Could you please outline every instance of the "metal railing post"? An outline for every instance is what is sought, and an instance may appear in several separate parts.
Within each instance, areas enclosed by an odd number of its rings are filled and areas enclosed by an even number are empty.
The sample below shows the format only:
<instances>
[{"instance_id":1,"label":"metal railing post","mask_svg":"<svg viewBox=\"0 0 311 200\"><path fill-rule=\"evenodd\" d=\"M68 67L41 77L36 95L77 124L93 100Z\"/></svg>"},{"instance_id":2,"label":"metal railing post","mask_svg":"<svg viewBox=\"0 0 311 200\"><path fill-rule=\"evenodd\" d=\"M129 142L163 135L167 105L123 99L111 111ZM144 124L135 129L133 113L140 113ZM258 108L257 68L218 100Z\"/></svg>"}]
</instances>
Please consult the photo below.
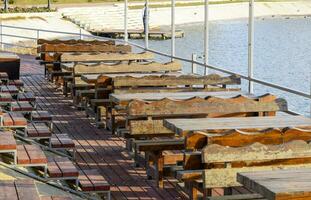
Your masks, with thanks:
<instances>
[{"instance_id":1,"label":"metal railing post","mask_svg":"<svg viewBox=\"0 0 311 200\"><path fill-rule=\"evenodd\" d=\"M3 39L3 35L2 30L3 32L2 28L3 30L2 21L1 19L0 30L0 36L1 46L1 50L4 50Z\"/></svg>"},{"instance_id":2,"label":"metal railing post","mask_svg":"<svg viewBox=\"0 0 311 200\"><path fill-rule=\"evenodd\" d=\"M124 40L127 45L128 39L128 19L127 21L128 15L128 0L124 0Z\"/></svg>"},{"instance_id":3,"label":"metal railing post","mask_svg":"<svg viewBox=\"0 0 311 200\"><path fill-rule=\"evenodd\" d=\"M175 56L175 31L176 33L175 28L175 0L171 0L171 55L172 57ZM175 59L171 58L172 61Z\"/></svg>"},{"instance_id":4,"label":"metal railing post","mask_svg":"<svg viewBox=\"0 0 311 200\"><path fill-rule=\"evenodd\" d=\"M209 42L209 0L205 0L205 4L204 21L204 64L207 65L208 65L208 61L209 55L208 56ZM207 75L208 73L208 68L206 67L204 67L204 75Z\"/></svg>"},{"instance_id":5,"label":"metal railing post","mask_svg":"<svg viewBox=\"0 0 311 200\"><path fill-rule=\"evenodd\" d=\"M83 40L82 31L81 27L79 31L80 40Z\"/></svg>"},{"instance_id":6,"label":"metal railing post","mask_svg":"<svg viewBox=\"0 0 311 200\"><path fill-rule=\"evenodd\" d=\"M41 30L37 29L37 37L36 35L37 41L40 39L40 31Z\"/></svg>"},{"instance_id":7,"label":"metal railing post","mask_svg":"<svg viewBox=\"0 0 311 200\"><path fill-rule=\"evenodd\" d=\"M197 61L197 56L194 52L192 55L192 72L193 74L197 74L197 67L196 63L193 63Z\"/></svg>"},{"instance_id":8,"label":"metal railing post","mask_svg":"<svg viewBox=\"0 0 311 200\"><path fill-rule=\"evenodd\" d=\"M249 14L248 33L248 76L249 78L253 78L253 72L254 62L253 58L254 46L253 47L254 41L254 0L249 0ZM253 82L251 81L249 81L249 85L248 87L249 93L253 93L254 91Z\"/></svg>"},{"instance_id":9,"label":"metal railing post","mask_svg":"<svg viewBox=\"0 0 311 200\"><path fill-rule=\"evenodd\" d=\"M146 18L144 24L145 22L145 48L148 49L149 47L149 0L145 0L145 8L146 16L145 16Z\"/></svg>"}]
</instances>

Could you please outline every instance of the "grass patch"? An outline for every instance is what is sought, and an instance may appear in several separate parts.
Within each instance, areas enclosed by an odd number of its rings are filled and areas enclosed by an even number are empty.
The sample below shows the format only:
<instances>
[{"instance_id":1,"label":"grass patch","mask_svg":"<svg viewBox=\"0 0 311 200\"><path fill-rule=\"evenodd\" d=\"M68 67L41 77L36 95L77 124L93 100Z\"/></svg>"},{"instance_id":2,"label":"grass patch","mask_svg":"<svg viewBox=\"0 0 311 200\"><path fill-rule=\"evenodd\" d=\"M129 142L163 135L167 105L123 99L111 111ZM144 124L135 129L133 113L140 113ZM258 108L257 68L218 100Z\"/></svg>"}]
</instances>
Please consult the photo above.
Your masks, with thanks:
<instances>
[{"instance_id":1,"label":"grass patch","mask_svg":"<svg viewBox=\"0 0 311 200\"><path fill-rule=\"evenodd\" d=\"M26 13L30 12L34 13L47 12L53 12L56 10L52 9L48 9L47 7L24 7L26 8L22 7L9 7L8 12L9 13ZM2 7L0 10L0 13L6 13L6 12Z\"/></svg>"}]
</instances>

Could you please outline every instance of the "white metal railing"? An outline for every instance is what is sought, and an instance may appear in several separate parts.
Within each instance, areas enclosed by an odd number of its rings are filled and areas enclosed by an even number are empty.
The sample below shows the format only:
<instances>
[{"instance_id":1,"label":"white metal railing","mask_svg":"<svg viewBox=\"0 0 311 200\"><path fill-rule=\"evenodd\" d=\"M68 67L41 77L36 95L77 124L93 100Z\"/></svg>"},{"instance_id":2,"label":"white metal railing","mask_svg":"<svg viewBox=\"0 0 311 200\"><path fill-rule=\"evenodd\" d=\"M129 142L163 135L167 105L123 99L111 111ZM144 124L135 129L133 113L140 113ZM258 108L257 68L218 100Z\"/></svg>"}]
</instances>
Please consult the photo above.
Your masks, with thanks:
<instances>
[{"instance_id":1,"label":"white metal railing","mask_svg":"<svg viewBox=\"0 0 311 200\"><path fill-rule=\"evenodd\" d=\"M81 39L84 38L90 38L100 40L113 40L120 43L125 43L125 41L120 39L114 39L84 34L83 35L81 29L78 33L70 32L56 31L41 29L30 28L7 25L0 24L0 44L3 45L15 46L25 48L37 48L33 47L4 42L3 40L3 36L10 37L33 40L36 41L40 38L41 33L52 33L78 37ZM133 46L156 54L167 58L172 59L179 60L190 64L195 67L199 66L210 69L227 74L240 76L241 78L250 82L256 83L267 87L272 88L288 93L292 94L309 99L311 102L311 92L308 93L284 86L278 84L255 78L245 75L228 70L217 66L207 65L205 63L196 61L196 59L186 59L178 56L174 56L155 50L148 48L148 49L143 46L137 44L129 41L127 43ZM24 36L19 35L15 34L3 34L3 28L12 29L28 30L36 32L36 37Z\"/></svg>"}]
</instances>

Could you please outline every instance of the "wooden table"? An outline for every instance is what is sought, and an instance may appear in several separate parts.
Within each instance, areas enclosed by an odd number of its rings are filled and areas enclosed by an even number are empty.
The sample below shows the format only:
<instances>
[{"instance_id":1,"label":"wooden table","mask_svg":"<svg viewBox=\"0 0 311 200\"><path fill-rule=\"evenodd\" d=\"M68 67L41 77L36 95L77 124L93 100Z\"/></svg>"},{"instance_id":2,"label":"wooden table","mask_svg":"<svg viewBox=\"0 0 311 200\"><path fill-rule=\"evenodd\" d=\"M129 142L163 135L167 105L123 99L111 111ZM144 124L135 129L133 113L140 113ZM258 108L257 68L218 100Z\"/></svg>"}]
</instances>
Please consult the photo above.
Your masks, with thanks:
<instances>
[{"instance_id":1,"label":"wooden table","mask_svg":"<svg viewBox=\"0 0 311 200\"><path fill-rule=\"evenodd\" d=\"M295 170L280 170L268 171L252 172L238 173L237 178L238 182L239 182L247 188L261 195L265 198L269 200L282 200L286 199L289 200L296 199L294 200L303 199L311 199L311 169L299 169Z\"/></svg>"},{"instance_id":2,"label":"wooden table","mask_svg":"<svg viewBox=\"0 0 311 200\"><path fill-rule=\"evenodd\" d=\"M102 75L106 76L110 78L113 78L123 76L129 76L133 77L138 78L146 76L151 76L149 75L156 76L166 75L177 76L182 75L182 73L178 72L172 72L170 73L122 73L104 74L85 74L81 75L81 79L86 82L90 84L95 84L99 76Z\"/></svg>"},{"instance_id":3,"label":"wooden table","mask_svg":"<svg viewBox=\"0 0 311 200\"><path fill-rule=\"evenodd\" d=\"M110 94L110 99L113 103L118 104L126 105L127 104L132 100L137 99L148 101L153 101L160 100L166 98L180 100L189 99L195 97L197 97L204 98L208 96L212 96L222 98L229 98L234 97L238 95L245 95L250 97L255 95L251 95L241 91L222 91L220 92L175 92L155 93L138 93L118 94Z\"/></svg>"},{"instance_id":4,"label":"wooden table","mask_svg":"<svg viewBox=\"0 0 311 200\"><path fill-rule=\"evenodd\" d=\"M311 119L301 116L293 116L289 115L287 116L283 116L261 117L245 117L223 118L200 118L192 119L194 118L188 119L170 119L164 120L164 126L169 129L182 136L186 136L189 132L202 131L208 133L209 131L218 130L229 130L262 129L272 128L303 127L311 127Z\"/></svg>"}]
</instances>

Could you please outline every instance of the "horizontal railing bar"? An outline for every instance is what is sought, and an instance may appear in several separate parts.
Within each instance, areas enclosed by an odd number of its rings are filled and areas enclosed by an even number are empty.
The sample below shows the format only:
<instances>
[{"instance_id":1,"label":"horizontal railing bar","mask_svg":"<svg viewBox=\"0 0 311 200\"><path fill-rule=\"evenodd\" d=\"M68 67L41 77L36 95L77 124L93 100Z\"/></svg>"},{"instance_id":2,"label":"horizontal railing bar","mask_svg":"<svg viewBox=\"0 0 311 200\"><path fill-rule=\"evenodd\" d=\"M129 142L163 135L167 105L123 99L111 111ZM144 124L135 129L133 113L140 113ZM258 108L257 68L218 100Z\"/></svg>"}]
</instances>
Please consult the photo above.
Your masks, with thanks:
<instances>
[{"instance_id":1,"label":"horizontal railing bar","mask_svg":"<svg viewBox=\"0 0 311 200\"><path fill-rule=\"evenodd\" d=\"M205 65L205 64L200 62L191 60L176 56L172 56L168 54L155 50L151 49L147 49L144 47L135 43L131 42L126 42L129 44L136 47L168 58L171 58L190 63L196 64L200 66L215 70L223 73L240 76L241 78L246 80L255 82L255 83L263 85L289 93L293 94L310 99L311 99L311 94L310 94L300 91L283 86L273 83L269 82L259 79L255 78L251 78L245 75L228 70L218 67L209 65ZM64 32L60 31L56 31L41 29L30 28L6 25L0 25L0 26L10 28L38 31L43 32L55 33L73 35L85 37L90 37L94 39L98 39L100 40L107 39L116 41L121 43L125 43L125 41L120 39L116 39L104 37L90 35L77 33Z\"/></svg>"},{"instance_id":2,"label":"horizontal railing bar","mask_svg":"<svg viewBox=\"0 0 311 200\"><path fill-rule=\"evenodd\" d=\"M12 37L19 38L28 39L32 40L36 40L38 38L34 37L21 36L10 34L2 34L2 36Z\"/></svg>"}]
</instances>

